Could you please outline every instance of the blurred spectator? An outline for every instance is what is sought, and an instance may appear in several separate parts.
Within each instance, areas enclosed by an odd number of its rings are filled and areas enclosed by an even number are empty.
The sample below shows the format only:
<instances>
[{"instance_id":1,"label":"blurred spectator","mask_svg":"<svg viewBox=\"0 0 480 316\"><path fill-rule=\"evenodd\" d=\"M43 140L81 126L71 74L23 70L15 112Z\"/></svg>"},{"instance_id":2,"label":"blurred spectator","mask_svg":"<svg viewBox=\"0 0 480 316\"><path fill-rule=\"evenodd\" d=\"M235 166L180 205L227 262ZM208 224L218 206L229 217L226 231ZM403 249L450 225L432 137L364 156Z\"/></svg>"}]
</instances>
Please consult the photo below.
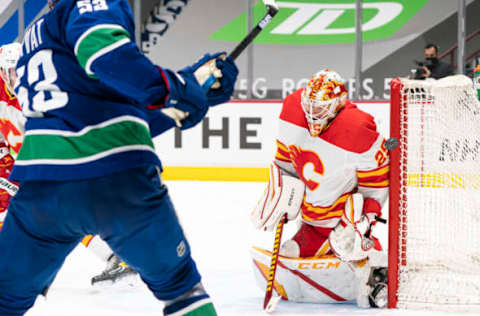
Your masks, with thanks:
<instances>
[{"instance_id":1,"label":"blurred spectator","mask_svg":"<svg viewBox=\"0 0 480 316\"><path fill-rule=\"evenodd\" d=\"M447 63L443 62L438 59L438 49L437 45L433 44L427 44L424 50L425 60L420 62L416 62L419 67L415 72L415 79L425 79L430 78L439 79L448 76L453 75L453 69L451 65Z\"/></svg>"}]
</instances>

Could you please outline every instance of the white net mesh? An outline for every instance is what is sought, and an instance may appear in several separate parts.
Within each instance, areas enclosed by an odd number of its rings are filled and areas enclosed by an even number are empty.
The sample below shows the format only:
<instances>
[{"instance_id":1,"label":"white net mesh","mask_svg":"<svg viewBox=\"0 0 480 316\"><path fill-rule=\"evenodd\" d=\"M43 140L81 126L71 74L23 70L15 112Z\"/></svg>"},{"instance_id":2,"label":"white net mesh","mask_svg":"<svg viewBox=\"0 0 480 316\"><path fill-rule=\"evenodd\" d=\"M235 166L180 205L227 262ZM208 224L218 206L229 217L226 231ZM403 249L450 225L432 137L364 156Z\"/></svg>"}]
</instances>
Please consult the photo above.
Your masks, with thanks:
<instances>
[{"instance_id":1,"label":"white net mesh","mask_svg":"<svg viewBox=\"0 0 480 316\"><path fill-rule=\"evenodd\" d=\"M400 209L399 256L398 299L397 308L431 308L461 310L480 310L480 106L470 79L464 76L453 76L433 82L402 80L403 88L401 92L400 113L401 120L400 137L401 154L400 163Z\"/></svg>"}]
</instances>

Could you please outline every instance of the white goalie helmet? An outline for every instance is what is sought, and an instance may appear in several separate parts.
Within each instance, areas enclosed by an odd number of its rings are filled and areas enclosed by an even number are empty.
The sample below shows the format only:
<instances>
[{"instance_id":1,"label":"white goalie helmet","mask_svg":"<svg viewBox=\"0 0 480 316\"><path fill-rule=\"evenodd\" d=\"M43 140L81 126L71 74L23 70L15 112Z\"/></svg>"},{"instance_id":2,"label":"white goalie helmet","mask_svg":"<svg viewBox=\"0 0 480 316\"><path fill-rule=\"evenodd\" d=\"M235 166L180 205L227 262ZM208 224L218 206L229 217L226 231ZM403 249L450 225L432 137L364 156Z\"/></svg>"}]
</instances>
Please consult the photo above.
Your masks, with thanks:
<instances>
[{"instance_id":1,"label":"white goalie helmet","mask_svg":"<svg viewBox=\"0 0 480 316\"><path fill-rule=\"evenodd\" d=\"M307 84L301 96L301 104L307 120L310 133L313 136L317 136L324 131L330 122L344 106L347 98L347 91L344 84L344 79L336 72L328 69L324 69L314 75Z\"/></svg>"},{"instance_id":2,"label":"white goalie helmet","mask_svg":"<svg viewBox=\"0 0 480 316\"><path fill-rule=\"evenodd\" d=\"M16 43L7 44L0 47L0 73L3 79L6 83L10 91L13 91L14 84L17 78L15 70L18 61L21 55L21 44L14 42Z\"/></svg>"}]
</instances>

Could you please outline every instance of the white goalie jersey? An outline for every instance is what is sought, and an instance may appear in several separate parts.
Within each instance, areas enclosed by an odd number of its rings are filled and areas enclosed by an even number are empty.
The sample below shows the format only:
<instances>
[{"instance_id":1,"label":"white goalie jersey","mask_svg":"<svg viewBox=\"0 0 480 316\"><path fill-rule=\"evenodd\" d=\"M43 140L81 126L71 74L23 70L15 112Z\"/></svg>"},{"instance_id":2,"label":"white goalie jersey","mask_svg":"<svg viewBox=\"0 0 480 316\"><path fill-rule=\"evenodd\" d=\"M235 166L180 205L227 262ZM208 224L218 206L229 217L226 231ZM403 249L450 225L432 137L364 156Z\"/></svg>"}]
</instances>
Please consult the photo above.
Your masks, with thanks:
<instances>
[{"instance_id":1,"label":"white goalie jersey","mask_svg":"<svg viewBox=\"0 0 480 316\"><path fill-rule=\"evenodd\" d=\"M302 88L285 99L280 117L279 130L275 160L279 167L291 174L297 175L306 185L304 200L301 206L302 220L312 225L327 228L334 228L338 223L344 211L347 199L353 192L360 192L364 198L363 212L381 214L381 209L387 197L389 181L389 166L388 151L385 147L385 139L378 133L372 116L360 110L353 104L348 101L344 108L330 124L329 128L318 136L312 137L309 132L305 116L300 103Z\"/></svg>"}]
</instances>

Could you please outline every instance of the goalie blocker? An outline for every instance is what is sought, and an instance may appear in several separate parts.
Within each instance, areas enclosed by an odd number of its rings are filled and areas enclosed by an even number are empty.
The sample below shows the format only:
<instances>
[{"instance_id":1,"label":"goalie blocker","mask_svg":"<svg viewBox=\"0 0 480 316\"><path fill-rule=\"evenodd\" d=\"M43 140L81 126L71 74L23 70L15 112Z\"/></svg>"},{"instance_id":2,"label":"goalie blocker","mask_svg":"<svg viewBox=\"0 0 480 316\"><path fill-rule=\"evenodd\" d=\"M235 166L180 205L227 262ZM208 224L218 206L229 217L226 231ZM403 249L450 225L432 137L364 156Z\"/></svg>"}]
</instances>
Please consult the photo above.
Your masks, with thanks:
<instances>
[{"instance_id":1,"label":"goalie blocker","mask_svg":"<svg viewBox=\"0 0 480 316\"><path fill-rule=\"evenodd\" d=\"M250 218L255 228L260 230L273 231L285 214L287 215L287 220L293 220L300 214L300 207L304 196L305 188L305 184L299 179L287 174L282 174L282 172L276 163L271 163L269 172L270 172L269 182L263 194L251 214Z\"/></svg>"}]
</instances>

